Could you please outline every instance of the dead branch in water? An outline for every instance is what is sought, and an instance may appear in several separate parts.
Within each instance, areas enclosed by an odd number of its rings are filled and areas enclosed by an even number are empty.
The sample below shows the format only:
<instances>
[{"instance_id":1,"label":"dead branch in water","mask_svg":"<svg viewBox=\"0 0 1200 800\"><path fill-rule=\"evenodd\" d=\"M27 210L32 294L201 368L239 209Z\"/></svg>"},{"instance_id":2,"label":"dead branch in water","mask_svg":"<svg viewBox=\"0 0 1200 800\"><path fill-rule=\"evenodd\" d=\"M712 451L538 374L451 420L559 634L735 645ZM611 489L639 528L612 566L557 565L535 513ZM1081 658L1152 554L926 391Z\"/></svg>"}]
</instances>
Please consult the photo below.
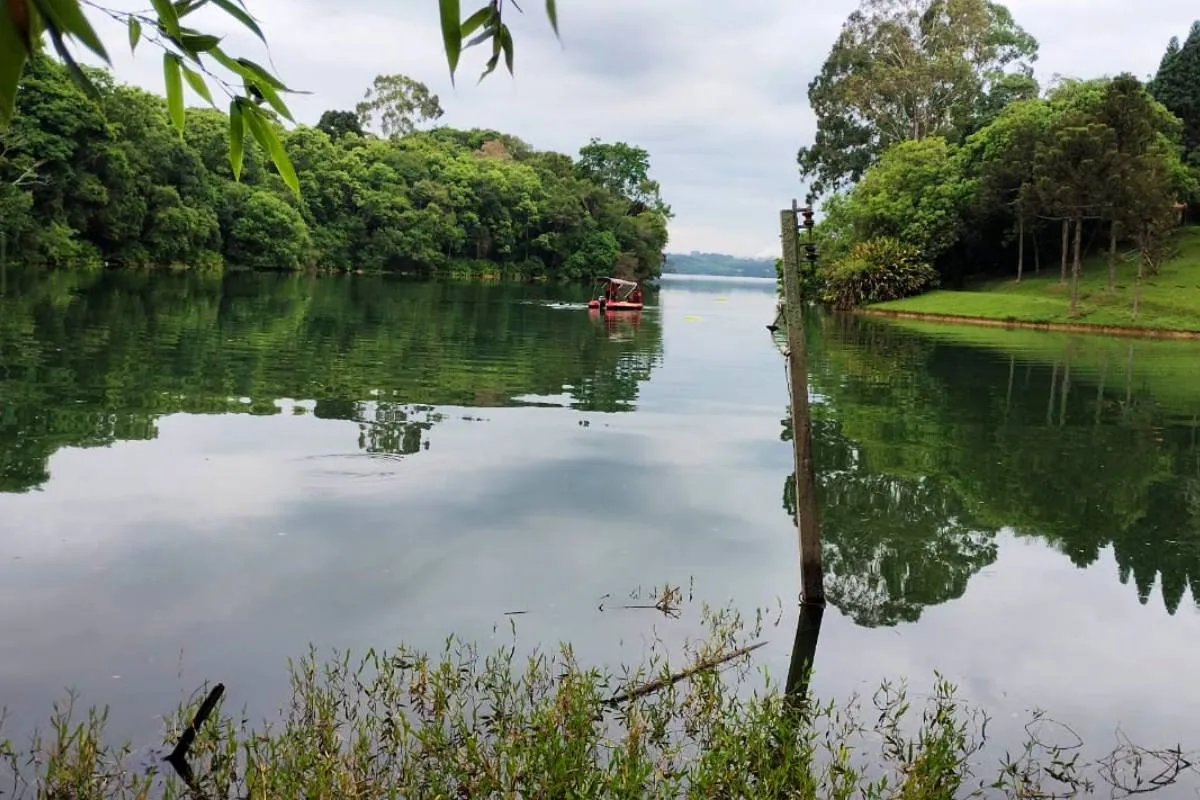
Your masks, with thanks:
<instances>
[{"instance_id":1,"label":"dead branch in water","mask_svg":"<svg viewBox=\"0 0 1200 800\"><path fill-rule=\"evenodd\" d=\"M198 709L191 723L183 733L173 750L165 759L172 766L183 781L191 788L196 789L192 771L186 759L189 750L197 734L198 729L202 726L211 714L224 692L225 686L221 683L217 683L213 688Z\"/></svg>"},{"instance_id":2,"label":"dead branch in water","mask_svg":"<svg viewBox=\"0 0 1200 800\"><path fill-rule=\"evenodd\" d=\"M605 703L615 705L647 695L689 678L699 673L721 666L735 659L745 655L765 645L767 641L762 641L746 647L740 648L724 655L714 656L703 660L684 670L664 678L657 679L630 690L616 694Z\"/></svg>"}]
</instances>

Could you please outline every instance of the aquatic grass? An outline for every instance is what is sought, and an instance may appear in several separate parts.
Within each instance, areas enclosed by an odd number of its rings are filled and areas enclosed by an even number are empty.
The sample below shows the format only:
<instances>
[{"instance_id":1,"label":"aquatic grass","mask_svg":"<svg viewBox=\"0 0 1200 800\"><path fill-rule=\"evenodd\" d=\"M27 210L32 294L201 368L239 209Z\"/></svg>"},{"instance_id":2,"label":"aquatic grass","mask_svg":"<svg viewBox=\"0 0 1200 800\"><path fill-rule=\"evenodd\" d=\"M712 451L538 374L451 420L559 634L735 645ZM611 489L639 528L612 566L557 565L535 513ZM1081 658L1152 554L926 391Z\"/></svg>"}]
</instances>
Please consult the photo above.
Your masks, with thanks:
<instances>
[{"instance_id":1,"label":"aquatic grass","mask_svg":"<svg viewBox=\"0 0 1200 800\"><path fill-rule=\"evenodd\" d=\"M960 701L953 685L939 676L919 709L902 683L884 683L866 705L858 697L834 703L783 691L745 655L673 682L681 667L710 662L751 646L761 634L763 613L751 624L730 608L703 610L704 635L671 655L658 643L642 666L613 672L581 665L569 645L519 656L515 641L486 652L452 637L433 655L401 646L392 652L370 651L357 658L344 651L323 659L315 648L290 664L291 700L275 721L255 723L219 704L198 726L180 778L160 757L106 743L104 712L89 711L76 723L74 701L56 706L48 735L21 749L2 744L11 796L44 798L470 798L487 797L704 798L761 797L937 800L994 793L1017 798L1075 796L1089 786L1079 775L1091 768L1113 783L1120 770L1087 763L1033 737L1024 752L992 769L993 778L980 778L988 718ZM207 688L167 717L166 742L175 743L197 715ZM628 690L658 680L662 689L641 694ZM1176 777L1191 764L1178 753ZM621 692L634 695L628 702L612 702Z\"/></svg>"}]
</instances>

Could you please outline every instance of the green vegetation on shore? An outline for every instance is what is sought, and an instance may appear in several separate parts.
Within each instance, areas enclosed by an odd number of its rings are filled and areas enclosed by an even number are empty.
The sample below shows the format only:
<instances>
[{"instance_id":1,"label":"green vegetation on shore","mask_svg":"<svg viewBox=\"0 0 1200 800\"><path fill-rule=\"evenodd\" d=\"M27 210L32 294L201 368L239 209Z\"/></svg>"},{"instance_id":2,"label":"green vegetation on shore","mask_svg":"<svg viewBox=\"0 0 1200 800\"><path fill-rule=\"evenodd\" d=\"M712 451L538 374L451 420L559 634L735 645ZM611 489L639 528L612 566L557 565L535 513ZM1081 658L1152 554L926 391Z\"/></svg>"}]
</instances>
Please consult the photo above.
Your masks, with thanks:
<instances>
[{"instance_id":1,"label":"green vegetation on shore","mask_svg":"<svg viewBox=\"0 0 1200 800\"><path fill-rule=\"evenodd\" d=\"M66 67L42 55L25 66L12 125L0 132L0 234L9 264L56 267L143 266L213 270L226 266L290 270L309 268L414 274L579 279L616 272L648 278L660 273L670 211L651 178L647 151L624 143L588 142L576 157L536 150L516 137L488 130L415 129L442 116L438 98L406 76L380 76L358 110L326 113L317 126L286 129L268 120L285 147L302 192L297 196L258 145L246 138L239 180L230 167L229 116L215 109L187 109L183 136L171 127L164 98L115 82L105 71L88 70L100 96L89 99L69 77ZM383 134L364 130L375 122Z\"/></svg>"},{"instance_id":2,"label":"green vegetation on shore","mask_svg":"<svg viewBox=\"0 0 1200 800\"><path fill-rule=\"evenodd\" d=\"M801 174L811 182L810 203L824 196L823 217L816 230L822 264L805 286L814 298L844 310L1004 276L1034 285L981 284L991 291L914 300L903 308L935 311L957 304L959 314L1033 321L1086 320L1091 324L1117 325L1146 315L1142 327L1193 328L1200 324L1194 291L1166 297L1165 286L1188 282L1188 254L1168 268L1176 230L1200 204L1200 21L1183 41L1171 39L1154 78L1145 84L1128 71L1090 79L1058 79L1044 88L1032 76L1039 45L1003 5L975 0L950 5L867 1L848 19L808 94L818 121L815 143L799 151ZM1146 309L1137 288L1149 283ZM1050 271L1065 286L1048 288Z\"/></svg>"},{"instance_id":3,"label":"green vegetation on shore","mask_svg":"<svg viewBox=\"0 0 1200 800\"><path fill-rule=\"evenodd\" d=\"M1172 241L1177 253L1163 262L1156 274L1145 278L1141 284L1137 317L1132 314L1133 298L1138 282L1137 253L1128 253L1118 260L1114 289L1108 289L1104 254L1096 255L1086 263L1078 287L1078 306L1076 315L1070 312L1070 286L1062 282L1056 270L1026 275L1020 283L1010 279L991 279L969 285L962 291L938 290L919 295L872 305L869 310L928 315L932 317L964 317L1016 323L1078 325L1200 332L1200 228L1186 228Z\"/></svg>"},{"instance_id":4,"label":"green vegetation on shore","mask_svg":"<svg viewBox=\"0 0 1200 800\"><path fill-rule=\"evenodd\" d=\"M961 796L1049 797L1049 789L1079 795L1090 785L1133 787L1165 767L1166 787L1190 767L1185 753L1124 745L1098 761L1081 758L1074 748L1045 744L1037 739L1037 724L1052 724L1035 712L1025 747L996 760L985 754L987 717L958 699L955 687L939 676L922 704L909 699L905 685L883 683L866 709L859 699L820 703L806 693L803 668L796 668L787 689L752 668L753 643L763 628L729 608L702 612L705 635L672 658L659 643L641 668L616 672L581 665L568 645L518 658L516 642L488 653L452 638L437 655L399 647L395 652L339 653L322 660L314 651L290 665L292 698L276 722L255 724L220 705L200 722L185 758L170 765L157 759L148 774L134 749L106 741L104 712L76 715L69 704L56 710L48 736L23 749L0 740L0 775L7 771L13 796L89 800L194 797L266 800L417 797L760 798L943 800ZM203 695L166 718L166 746L173 747L202 707Z\"/></svg>"}]
</instances>

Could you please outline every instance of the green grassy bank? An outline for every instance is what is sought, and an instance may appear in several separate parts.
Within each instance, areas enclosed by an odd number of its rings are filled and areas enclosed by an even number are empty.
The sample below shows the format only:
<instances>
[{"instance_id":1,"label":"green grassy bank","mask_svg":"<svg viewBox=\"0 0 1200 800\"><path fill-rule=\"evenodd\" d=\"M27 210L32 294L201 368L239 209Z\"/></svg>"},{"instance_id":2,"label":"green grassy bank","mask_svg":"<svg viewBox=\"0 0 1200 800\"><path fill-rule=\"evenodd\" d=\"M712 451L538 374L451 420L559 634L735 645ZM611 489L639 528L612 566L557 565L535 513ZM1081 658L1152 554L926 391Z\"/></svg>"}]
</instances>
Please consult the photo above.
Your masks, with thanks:
<instances>
[{"instance_id":1,"label":"green grassy bank","mask_svg":"<svg viewBox=\"0 0 1200 800\"><path fill-rule=\"evenodd\" d=\"M67 798L330 798L862 798L930 800L985 796L1020 798L1075 797L1118 785L1146 791L1154 774L1164 786L1195 779L1188 757L1174 750L1150 751L1127 743L1088 761L1073 743L1064 749L1040 742L1037 728L1051 722L1036 714L1025 746L1001 755L985 755L987 719L957 698L953 687L939 677L922 701L910 701L902 685L884 684L869 701L820 702L756 674L754 642L766 637L792 638L779 628L771 633L728 610L702 612L705 636L668 657L657 644L641 669L614 673L580 665L569 646L521 659L509 645L487 654L450 639L444 651L433 655L408 650L321 659L312 654L291 665L292 700L274 724L254 724L220 705L199 724L179 774L160 759L198 714L202 695L167 718L164 749L153 756L108 742L102 713L73 714L68 707L59 708L45 737L22 747L0 742L0 790L6 797Z\"/></svg>"},{"instance_id":2,"label":"green grassy bank","mask_svg":"<svg viewBox=\"0 0 1200 800\"><path fill-rule=\"evenodd\" d=\"M1034 273L1030 264L1023 280L1003 279L981 282L959 291L939 290L908 298L876 304L863 309L865 313L926 317L930 319L951 318L984 323L1106 330L1110 332L1157 332L1200 336L1200 226L1181 229L1176 241L1177 253L1160 267L1159 273L1143 279L1138 319L1133 318L1132 311L1137 262L1136 253L1119 251L1116 287L1112 292L1107 289L1107 254L1097 254L1085 260L1079 286L1079 315L1069 314L1070 284L1060 283L1059 264L1054 258L1043 260L1041 274Z\"/></svg>"}]
</instances>

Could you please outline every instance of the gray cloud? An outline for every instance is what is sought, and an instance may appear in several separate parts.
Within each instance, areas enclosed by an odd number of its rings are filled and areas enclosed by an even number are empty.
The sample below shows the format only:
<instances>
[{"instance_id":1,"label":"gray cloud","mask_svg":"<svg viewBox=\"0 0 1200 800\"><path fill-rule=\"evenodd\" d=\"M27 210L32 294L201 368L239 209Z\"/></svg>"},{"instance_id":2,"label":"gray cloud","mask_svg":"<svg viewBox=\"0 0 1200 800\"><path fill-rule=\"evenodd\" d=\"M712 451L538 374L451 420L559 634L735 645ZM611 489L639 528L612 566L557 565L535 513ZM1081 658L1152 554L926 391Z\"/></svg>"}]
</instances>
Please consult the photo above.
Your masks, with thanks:
<instances>
[{"instance_id":1,"label":"gray cloud","mask_svg":"<svg viewBox=\"0 0 1200 800\"><path fill-rule=\"evenodd\" d=\"M441 48L435 0L402 3L359 0L339 5L337 15L313 0L256 0L251 6L267 33L274 62L290 85L311 92L290 101L300 120L312 124L326 108L351 108L377 73L402 72L424 81L442 98L446 125L492 127L519 135L536 146L573 153L592 136L633 142L651 151L653 169L677 215L671 226L671 251L718 250L749 255L776 250L776 210L804 192L795 170L795 150L812 139L815 123L806 103L806 89L846 16L858 3L845 0L816 4L777 0L660 0L652 4L630 0L559 2L562 44L554 39L539 2L510 17L516 43L516 79L498 72L478 86L475 81L487 55L482 48L465 53L457 87L451 85ZM1170 36L1184 36L1197 12L1190 0L1009 0L1014 15L1043 45L1037 72L1044 81L1057 74L1083 77L1128 71L1145 78L1154 71ZM149 49L134 59L114 45L114 67L122 79L160 91L161 66ZM215 16L209 19L229 33L229 45L243 54L262 52L258 42ZM114 44L123 41L123 32L106 22L103 31ZM138 0L119 0L117 7L142 6Z\"/></svg>"}]
</instances>

